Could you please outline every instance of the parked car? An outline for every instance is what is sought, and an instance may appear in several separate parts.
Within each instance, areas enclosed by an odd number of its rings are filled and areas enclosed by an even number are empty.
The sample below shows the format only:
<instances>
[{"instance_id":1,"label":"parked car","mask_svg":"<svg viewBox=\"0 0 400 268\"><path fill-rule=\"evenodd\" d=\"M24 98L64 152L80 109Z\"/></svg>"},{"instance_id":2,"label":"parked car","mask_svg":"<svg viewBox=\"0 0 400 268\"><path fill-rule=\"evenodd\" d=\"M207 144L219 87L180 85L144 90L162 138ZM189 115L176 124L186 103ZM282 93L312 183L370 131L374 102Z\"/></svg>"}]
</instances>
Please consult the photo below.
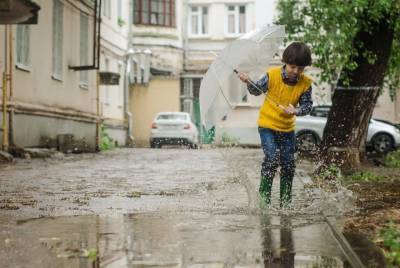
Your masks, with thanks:
<instances>
[{"instance_id":1,"label":"parked car","mask_svg":"<svg viewBox=\"0 0 400 268\"><path fill-rule=\"evenodd\" d=\"M311 151L315 150L322 139L324 129L327 121L327 117L331 106L327 105L323 105L319 106L314 106L309 116L297 117L296 124L296 137L297 139L296 144L298 151ZM371 119L369 125L366 143L366 148L369 150L374 150L380 153L386 153L400 146L400 130L392 124L391 124L373 119Z\"/></svg>"},{"instance_id":2,"label":"parked car","mask_svg":"<svg viewBox=\"0 0 400 268\"><path fill-rule=\"evenodd\" d=\"M198 148L199 136L197 128L191 120L190 114L183 112L161 112L156 115L154 120L151 126L150 143L151 148L161 148L162 145L186 145L192 148Z\"/></svg>"}]
</instances>

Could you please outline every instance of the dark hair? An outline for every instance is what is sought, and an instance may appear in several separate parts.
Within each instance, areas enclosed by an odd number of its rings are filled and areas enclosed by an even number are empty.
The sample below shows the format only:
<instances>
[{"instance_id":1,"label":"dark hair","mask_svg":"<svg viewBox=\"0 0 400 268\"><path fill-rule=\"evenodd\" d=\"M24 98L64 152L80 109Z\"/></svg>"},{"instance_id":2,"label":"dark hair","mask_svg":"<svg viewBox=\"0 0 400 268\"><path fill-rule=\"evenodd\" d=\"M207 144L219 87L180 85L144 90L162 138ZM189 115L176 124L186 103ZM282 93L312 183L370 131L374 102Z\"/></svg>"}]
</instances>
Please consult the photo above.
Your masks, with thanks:
<instances>
[{"instance_id":1,"label":"dark hair","mask_svg":"<svg viewBox=\"0 0 400 268\"><path fill-rule=\"evenodd\" d=\"M293 42L284 50L282 58L282 61L287 64L291 64L299 66L310 66L312 62L310 48L305 44L301 42Z\"/></svg>"}]
</instances>

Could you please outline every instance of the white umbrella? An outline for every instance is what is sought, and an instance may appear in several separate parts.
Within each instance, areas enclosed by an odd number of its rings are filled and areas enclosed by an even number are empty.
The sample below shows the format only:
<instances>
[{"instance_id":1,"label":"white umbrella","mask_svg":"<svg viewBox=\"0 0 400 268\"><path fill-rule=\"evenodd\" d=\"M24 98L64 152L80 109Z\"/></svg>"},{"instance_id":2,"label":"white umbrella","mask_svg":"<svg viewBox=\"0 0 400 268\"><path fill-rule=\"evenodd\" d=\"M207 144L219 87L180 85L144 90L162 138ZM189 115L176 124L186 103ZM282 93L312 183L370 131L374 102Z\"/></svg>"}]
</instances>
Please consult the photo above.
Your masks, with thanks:
<instances>
[{"instance_id":1,"label":"white umbrella","mask_svg":"<svg viewBox=\"0 0 400 268\"><path fill-rule=\"evenodd\" d=\"M264 74L271 60L276 53L283 40L285 33L283 26L264 26L246 34L233 42L223 49L216 59L210 66L202 81L200 88L200 94L199 98L202 123L206 130L210 130L214 126L234 109L237 104L241 102L246 95L246 85L239 80L237 76L237 72L244 72L254 79L259 77Z\"/></svg>"}]
</instances>

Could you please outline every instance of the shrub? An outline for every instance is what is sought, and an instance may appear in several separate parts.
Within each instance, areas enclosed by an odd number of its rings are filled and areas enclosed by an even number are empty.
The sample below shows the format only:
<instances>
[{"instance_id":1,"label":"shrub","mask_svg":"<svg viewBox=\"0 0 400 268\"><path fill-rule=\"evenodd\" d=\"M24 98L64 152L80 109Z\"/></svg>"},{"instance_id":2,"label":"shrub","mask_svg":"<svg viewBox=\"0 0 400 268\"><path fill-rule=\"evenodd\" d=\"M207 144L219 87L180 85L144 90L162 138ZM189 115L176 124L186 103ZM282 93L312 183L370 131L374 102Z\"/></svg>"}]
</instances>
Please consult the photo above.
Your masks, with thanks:
<instances>
[{"instance_id":1,"label":"shrub","mask_svg":"<svg viewBox=\"0 0 400 268\"><path fill-rule=\"evenodd\" d=\"M221 142L223 145L234 146L238 146L239 144L239 140L241 140L237 137L234 137L229 135L225 132L224 132L221 137Z\"/></svg>"},{"instance_id":2,"label":"shrub","mask_svg":"<svg viewBox=\"0 0 400 268\"><path fill-rule=\"evenodd\" d=\"M388 226L385 228L381 229L380 234L383 240L383 244L385 248L385 255L390 264L394 267L400 267L400 231L393 222L390 222Z\"/></svg>"},{"instance_id":3,"label":"shrub","mask_svg":"<svg viewBox=\"0 0 400 268\"><path fill-rule=\"evenodd\" d=\"M114 148L115 146L115 144L112 138L108 135L106 127L103 125L101 125L101 135L100 146L100 150L104 151L105 150L110 150Z\"/></svg>"},{"instance_id":4,"label":"shrub","mask_svg":"<svg viewBox=\"0 0 400 268\"><path fill-rule=\"evenodd\" d=\"M389 167L400 168L400 150L399 150L392 152L386 155L385 160L385 165Z\"/></svg>"}]
</instances>

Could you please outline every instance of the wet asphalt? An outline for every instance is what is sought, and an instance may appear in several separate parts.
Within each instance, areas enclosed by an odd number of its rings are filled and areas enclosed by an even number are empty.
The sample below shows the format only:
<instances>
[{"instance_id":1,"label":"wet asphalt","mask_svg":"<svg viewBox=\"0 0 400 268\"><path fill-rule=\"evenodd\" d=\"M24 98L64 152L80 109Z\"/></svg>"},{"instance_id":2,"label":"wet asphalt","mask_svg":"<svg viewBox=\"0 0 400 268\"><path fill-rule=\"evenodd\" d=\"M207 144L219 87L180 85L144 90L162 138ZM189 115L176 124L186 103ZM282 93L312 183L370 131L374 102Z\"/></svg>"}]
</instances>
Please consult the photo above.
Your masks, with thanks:
<instances>
[{"instance_id":1,"label":"wet asphalt","mask_svg":"<svg viewBox=\"0 0 400 268\"><path fill-rule=\"evenodd\" d=\"M321 216L321 211L327 208L318 190L310 191L307 186L311 181L307 174L312 170L312 164L298 161L293 193L293 208L283 211L279 209L279 178L275 178L274 184L273 205L269 209L262 205L257 194L262 153L260 149L227 148L192 150L181 148L150 149L136 148L132 149L118 149L97 154L70 155L48 159L19 160L14 163L0 166L0 267L194 267L349 267L341 248ZM344 208L333 197L334 209L329 208L330 213L339 218Z\"/></svg>"}]
</instances>

